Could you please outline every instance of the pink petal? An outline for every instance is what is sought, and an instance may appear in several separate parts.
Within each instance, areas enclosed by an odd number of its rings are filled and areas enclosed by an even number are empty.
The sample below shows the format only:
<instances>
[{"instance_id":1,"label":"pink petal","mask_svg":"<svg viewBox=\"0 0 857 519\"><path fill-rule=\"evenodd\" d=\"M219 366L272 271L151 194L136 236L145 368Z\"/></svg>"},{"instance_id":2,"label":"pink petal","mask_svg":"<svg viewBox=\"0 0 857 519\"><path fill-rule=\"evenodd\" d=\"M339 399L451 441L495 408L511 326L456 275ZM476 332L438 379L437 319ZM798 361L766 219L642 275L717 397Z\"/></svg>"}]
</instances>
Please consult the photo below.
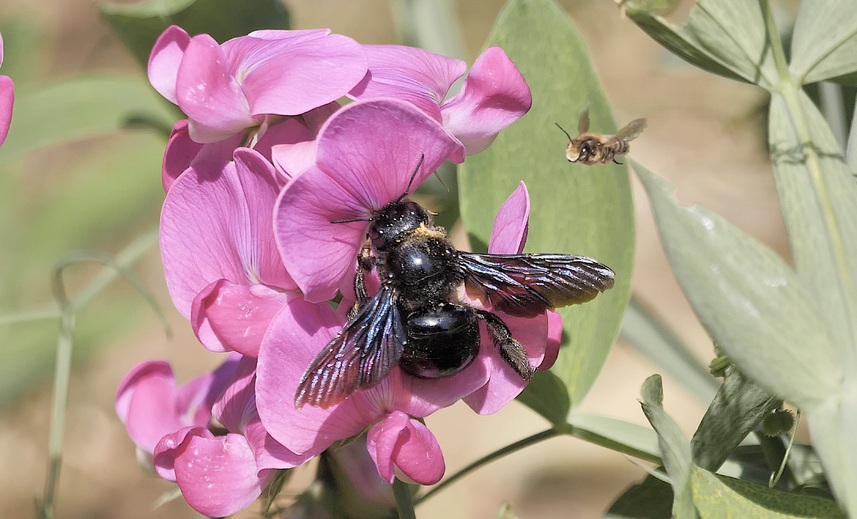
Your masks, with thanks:
<instances>
[{"instance_id":1,"label":"pink petal","mask_svg":"<svg viewBox=\"0 0 857 519\"><path fill-rule=\"evenodd\" d=\"M263 337L272 319L285 304L288 297L287 293L271 289L264 285L241 285L220 279L202 291L193 302L191 320L198 337L203 326L210 330L217 340L217 344L203 345L217 352L222 348L228 351L235 351L247 356L256 357Z\"/></svg>"},{"instance_id":2,"label":"pink petal","mask_svg":"<svg viewBox=\"0 0 857 519\"><path fill-rule=\"evenodd\" d=\"M277 39L259 39L251 36L234 39L224 45L224 50L234 63L236 55L241 55L233 72L236 77L243 78L242 86L249 103L251 113L255 116L267 114L288 115L298 115L334 101L343 96L364 77L367 67L366 58L359 44L347 37L334 34L325 36L316 31L281 31L284 36Z\"/></svg>"},{"instance_id":3,"label":"pink petal","mask_svg":"<svg viewBox=\"0 0 857 519\"><path fill-rule=\"evenodd\" d=\"M229 137L249 127L255 126L259 123L251 116L249 104L238 82L227 67L226 58L219 45L209 35L200 35L192 38L187 46L178 71L175 88L177 104L190 119L189 130L191 138L197 142L215 142Z\"/></svg>"},{"instance_id":4,"label":"pink petal","mask_svg":"<svg viewBox=\"0 0 857 519\"><path fill-rule=\"evenodd\" d=\"M313 140L308 140L303 142L276 145L272 147L272 161L278 172L287 184L299 176L315 164L316 158L317 142Z\"/></svg>"},{"instance_id":5,"label":"pink petal","mask_svg":"<svg viewBox=\"0 0 857 519\"><path fill-rule=\"evenodd\" d=\"M394 45L364 45L363 47L369 60L369 71L366 76L348 95L361 100L383 97L396 98L413 104L434 119L440 121L440 107L452 84L466 72L466 64L462 61L449 58L417 48Z\"/></svg>"},{"instance_id":6,"label":"pink petal","mask_svg":"<svg viewBox=\"0 0 857 519\"><path fill-rule=\"evenodd\" d=\"M198 293L215 281L225 279L235 284L252 285L261 283L290 290L294 285L283 266L272 238L272 209L279 189L274 179L273 167L253 150L242 149L235 152L235 162L227 164L222 170L214 171L202 164L194 165L175 181L168 192L161 215L161 245L166 281L175 305L184 316L191 317L192 304Z\"/></svg>"},{"instance_id":7,"label":"pink petal","mask_svg":"<svg viewBox=\"0 0 857 519\"><path fill-rule=\"evenodd\" d=\"M255 390L256 359L242 356L238 362L232 378L220 397L214 405L212 409L213 416L220 422L227 431L235 433L243 433L244 424L250 420L256 417L254 388Z\"/></svg>"},{"instance_id":8,"label":"pink petal","mask_svg":"<svg viewBox=\"0 0 857 519\"><path fill-rule=\"evenodd\" d=\"M184 425L204 425L209 423L214 405L232 381L237 367L242 358L239 354L233 353L228 355L225 361L216 369L186 383L177 389L177 410L181 413Z\"/></svg>"},{"instance_id":9,"label":"pink petal","mask_svg":"<svg viewBox=\"0 0 857 519\"><path fill-rule=\"evenodd\" d=\"M310 301L317 302L332 298L339 289L353 278L356 254L365 237L368 222L332 223L337 220L356 218L368 219L372 212L401 196L407 189L417 165L423 156L423 163L413 180L412 191L448 158L455 160L463 158L459 145L436 123L408 104L391 99L354 103L338 111L323 128L318 138L317 167L308 169L284 191L277 205L276 228L277 241L284 262L295 281Z\"/></svg>"},{"instance_id":10,"label":"pink petal","mask_svg":"<svg viewBox=\"0 0 857 519\"><path fill-rule=\"evenodd\" d=\"M522 252L525 244L528 230L529 200L528 194L525 184L521 181L518 187L508 198L500 208L494 222L487 252L499 254L517 254Z\"/></svg>"},{"instance_id":11,"label":"pink petal","mask_svg":"<svg viewBox=\"0 0 857 519\"><path fill-rule=\"evenodd\" d=\"M175 124L172 130L166 147L162 164L162 182L165 192L168 192L175 179L189 167L192 161L198 154L204 145L195 142L190 137L188 131L188 120L182 119Z\"/></svg>"},{"instance_id":12,"label":"pink petal","mask_svg":"<svg viewBox=\"0 0 857 519\"><path fill-rule=\"evenodd\" d=\"M127 374L121 383L117 392L116 405L117 414L126 426L129 436L139 448L151 454L157 444L163 436L191 424L183 423L176 409L176 395L175 381L171 367L165 362L154 361L141 364Z\"/></svg>"},{"instance_id":13,"label":"pink petal","mask_svg":"<svg viewBox=\"0 0 857 519\"><path fill-rule=\"evenodd\" d=\"M523 77L504 51L498 47L492 47L485 50L474 64L459 93L441 107L444 126L463 143L467 150L467 155L482 152L489 145L500 131L522 116L530 109L532 102L531 93Z\"/></svg>"},{"instance_id":14,"label":"pink petal","mask_svg":"<svg viewBox=\"0 0 857 519\"><path fill-rule=\"evenodd\" d=\"M2 34L0 34L0 66L2 66L4 55L4 46L2 36Z\"/></svg>"},{"instance_id":15,"label":"pink petal","mask_svg":"<svg viewBox=\"0 0 857 519\"><path fill-rule=\"evenodd\" d=\"M296 454L275 440L266 430L257 416L244 426L244 434L253 451L257 466L259 470L272 469L283 469L296 467L314 457L317 453Z\"/></svg>"},{"instance_id":16,"label":"pink petal","mask_svg":"<svg viewBox=\"0 0 857 519\"><path fill-rule=\"evenodd\" d=\"M190 41L189 35L179 27L174 25L167 28L159 37L155 43L149 58L147 70L150 83L160 94L172 103L177 104L176 84L178 73L182 59Z\"/></svg>"},{"instance_id":17,"label":"pink petal","mask_svg":"<svg viewBox=\"0 0 857 519\"><path fill-rule=\"evenodd\" d=\"M0 145L3 144L8 134L11 123L14 101L14 82L7 76L0 76Z\"/></svg>"},{"instance_id":18,"label":"pink petal","mask_svg":"<svg viewBox=\"0 0 857 519\"><path fill-rule=\"evenodd\" d=\"M188 436L193 435L202 435L210 438L214 437L212 433L203 427L185 427L174 432L165 435L158 443L154 449L153 456L153 462L156 473L165 480L174 482L176 481L175 462L177 456Z\"/></svg>"},{"instance_id":19,"label":"pink petal","mask_svg":"<svg viewBox=\"0 0 857 519\"><path fill-rule=\"evenodd\" d=\"M463 399L474 411L480 414L491 414L497 411L511 401L526 387L527 383L502 357L491 341L490 336L484 326L480 326L482 341L480 353L475 362L483 362L490 374L488 382L478 390ZM522 318L503 315L499 315L509 328L514 338L519 341L527 352L530 366L540 366L544 357L548 326L547 317L543 314L535 318Z\"/></svg>"},{"instance_id":20,"label":"pink petal","mask_svg":"<svg viewBox=\"0 0 857 519\"><path fill-rule=\"evenodd\" d=\"M251 448L244 436L237 434L228 434L224 437L212 437L208 434L188 434L177 450L174 460L176 481L185 499L192 508L208 517L224 517L235 513L247 507L256 500L275 473L267 470L259 471Z\"/></svg>"},{"instance_id":21,"label":"pink petal","mask_svg":"<svg viewBox=\"0 0 857 519\"><path fill-rule=\"evenodd\" d=\"M262 423L273 438L293 452L300 454L316 454L327 448L335 441L353 436L375 420L370 409L357 407L352 397L339 405L324 409L307 405L299 409L294 408L294 400L298 384L304 372L317 353L325 346L342 327L343 323L326 303L315 305L296 298L289 301L287 308L276 317L263 341L258 360L256 389L257 407Z\"/></svg>"},{"instance_id":22,"label":"pink petal","mask_svg":"<svg viewBox=\"0 0 857 519\"><path fill-rule=\"evenodd\" d=\"M399 411L394 411L386 416L384 420L373 426L367 434L367 450L374 461L382 478L392 483L395 476L396 466L408 477L419 484L430 485L437 483L444 474L445 466L441 450L435 438L427 428L420 422Z\"/></svg>"},{"instance_id":23,"label":"pink petal","mask_svg":"<svg viewBox=\"0 0 857 519\"><path fill-rule=\"evenodd\" d=\"M554 310L547 310L548 326L547 341L544 358L537 368L540 370L547 370L551 368L555 362L558 356L563 332L563 320L561 315Z\"/></svg>"}]
</instances>

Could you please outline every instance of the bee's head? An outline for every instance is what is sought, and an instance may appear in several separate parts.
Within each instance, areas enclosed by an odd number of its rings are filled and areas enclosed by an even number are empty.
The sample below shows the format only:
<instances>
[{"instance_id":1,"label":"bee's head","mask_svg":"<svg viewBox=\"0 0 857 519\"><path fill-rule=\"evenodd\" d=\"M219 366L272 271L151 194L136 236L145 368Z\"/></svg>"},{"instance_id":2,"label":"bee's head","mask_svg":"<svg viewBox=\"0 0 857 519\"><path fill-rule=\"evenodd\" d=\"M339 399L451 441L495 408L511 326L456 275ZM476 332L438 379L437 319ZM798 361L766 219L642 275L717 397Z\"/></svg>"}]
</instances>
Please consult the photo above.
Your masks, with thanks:
<instances>
[{"instance_id":1,"label":"bee's head","mask_svg":"<svg viewBox=\"0 0 857 519\"><path fill-rule=\"evenodd\" d=\"M592 153L592 147L589 139L579 140L571 140L566 151L566 157L569 162L585 161Z\"/></svg>"},{"instance_id":2,"label":"bee's head","mask_svg":"<svg viewBox=\"0 0 857 519\"><path fill-rule=\"evenodd\" d=\"M415 202L407 199L400 199L390 203L374 213L372 217L372 223L368 232L368 236L374 248L380 251L388 250L391 246L399 242L422 225L431 227L431 219L428 212Z\"/></svg>"}]
</instances>

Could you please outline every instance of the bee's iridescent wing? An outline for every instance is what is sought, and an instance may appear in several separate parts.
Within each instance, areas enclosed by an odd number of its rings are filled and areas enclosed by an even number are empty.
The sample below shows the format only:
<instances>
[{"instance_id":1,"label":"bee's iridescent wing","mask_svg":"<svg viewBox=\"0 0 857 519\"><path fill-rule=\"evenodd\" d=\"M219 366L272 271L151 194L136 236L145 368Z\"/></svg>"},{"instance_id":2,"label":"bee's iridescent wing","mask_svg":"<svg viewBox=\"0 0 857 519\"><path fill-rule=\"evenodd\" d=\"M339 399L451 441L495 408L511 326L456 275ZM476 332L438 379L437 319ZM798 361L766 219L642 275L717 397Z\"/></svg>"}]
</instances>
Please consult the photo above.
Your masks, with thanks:
<instances>
[{"instance_id":1,"label":"bee's iridescent wing","mask_svg":"<svg viewBox=\"0 0 857 519\"><path fill-rule=\"evenodd\" d=\"M622 128L617 131L615 138L624 141L629 141L637 138L647 126L647 120L644 118L640 118L632 121Z\"/></svg>"}]
</instances>

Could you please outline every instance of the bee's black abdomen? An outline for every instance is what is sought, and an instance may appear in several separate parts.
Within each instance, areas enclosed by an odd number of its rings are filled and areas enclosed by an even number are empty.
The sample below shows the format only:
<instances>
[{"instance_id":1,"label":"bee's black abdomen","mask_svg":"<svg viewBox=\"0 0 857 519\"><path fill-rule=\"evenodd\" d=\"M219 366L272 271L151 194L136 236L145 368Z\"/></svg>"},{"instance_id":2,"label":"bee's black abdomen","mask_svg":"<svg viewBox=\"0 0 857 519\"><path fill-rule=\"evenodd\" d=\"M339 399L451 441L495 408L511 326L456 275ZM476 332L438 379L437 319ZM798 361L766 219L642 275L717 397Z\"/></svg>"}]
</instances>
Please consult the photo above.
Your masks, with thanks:
<instances>
[{"instance_id":1,"label":"bee's black abdomen","mask_svg":"<svg viewBox=\"0 0 857 519\"><path fill-rule=\"evenodd\" d=\"M400 367L407 373L420 378L441 378L455 374L471 363L479 352L479 328L475 312L472 308L446 303L440 303L414 312L407 319L407 345L399 362Z\"/></svg>"}]
</instances>

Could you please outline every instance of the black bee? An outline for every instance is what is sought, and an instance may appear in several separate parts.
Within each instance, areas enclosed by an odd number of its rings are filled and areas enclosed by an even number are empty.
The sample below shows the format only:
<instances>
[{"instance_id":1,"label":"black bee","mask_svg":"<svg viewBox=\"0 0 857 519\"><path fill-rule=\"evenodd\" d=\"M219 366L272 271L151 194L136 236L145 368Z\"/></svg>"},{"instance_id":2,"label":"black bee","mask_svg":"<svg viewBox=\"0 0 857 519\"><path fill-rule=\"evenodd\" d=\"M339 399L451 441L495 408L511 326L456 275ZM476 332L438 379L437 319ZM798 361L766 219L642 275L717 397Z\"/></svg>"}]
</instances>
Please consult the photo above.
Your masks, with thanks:
<instances>
[{"instance_id":1,"label":"black bee","mask_svg":"<svg viewBox=\"0 0 857 519\"><path fill-rule=\"evenodd\" d=\"M315 358L304 373L296 392L295 405L331 406L359 390L369 388L380 382L397 364L405 373L422 378L442 378L459 372L475 359L480 345L479 321L483 321L502 357L524 380L530 380L534 373L523 347L514 339L505 323L496 314L452 301L454 292L463 283L468 291L480 291L493 309L513 316L534 317L551 308L589 301L599 293L614 286L614 273L610 268L588 257L557 254L482 254L459 251L453 247L443 228L434 227L429 212L408 198L407 192L371 215L366 245L358 258L358 270L355 280L356 305L343 329ZM368 297L364 284L364 273L377 269L382 286L374 296Z\"/></svg>"}]
</instances>

